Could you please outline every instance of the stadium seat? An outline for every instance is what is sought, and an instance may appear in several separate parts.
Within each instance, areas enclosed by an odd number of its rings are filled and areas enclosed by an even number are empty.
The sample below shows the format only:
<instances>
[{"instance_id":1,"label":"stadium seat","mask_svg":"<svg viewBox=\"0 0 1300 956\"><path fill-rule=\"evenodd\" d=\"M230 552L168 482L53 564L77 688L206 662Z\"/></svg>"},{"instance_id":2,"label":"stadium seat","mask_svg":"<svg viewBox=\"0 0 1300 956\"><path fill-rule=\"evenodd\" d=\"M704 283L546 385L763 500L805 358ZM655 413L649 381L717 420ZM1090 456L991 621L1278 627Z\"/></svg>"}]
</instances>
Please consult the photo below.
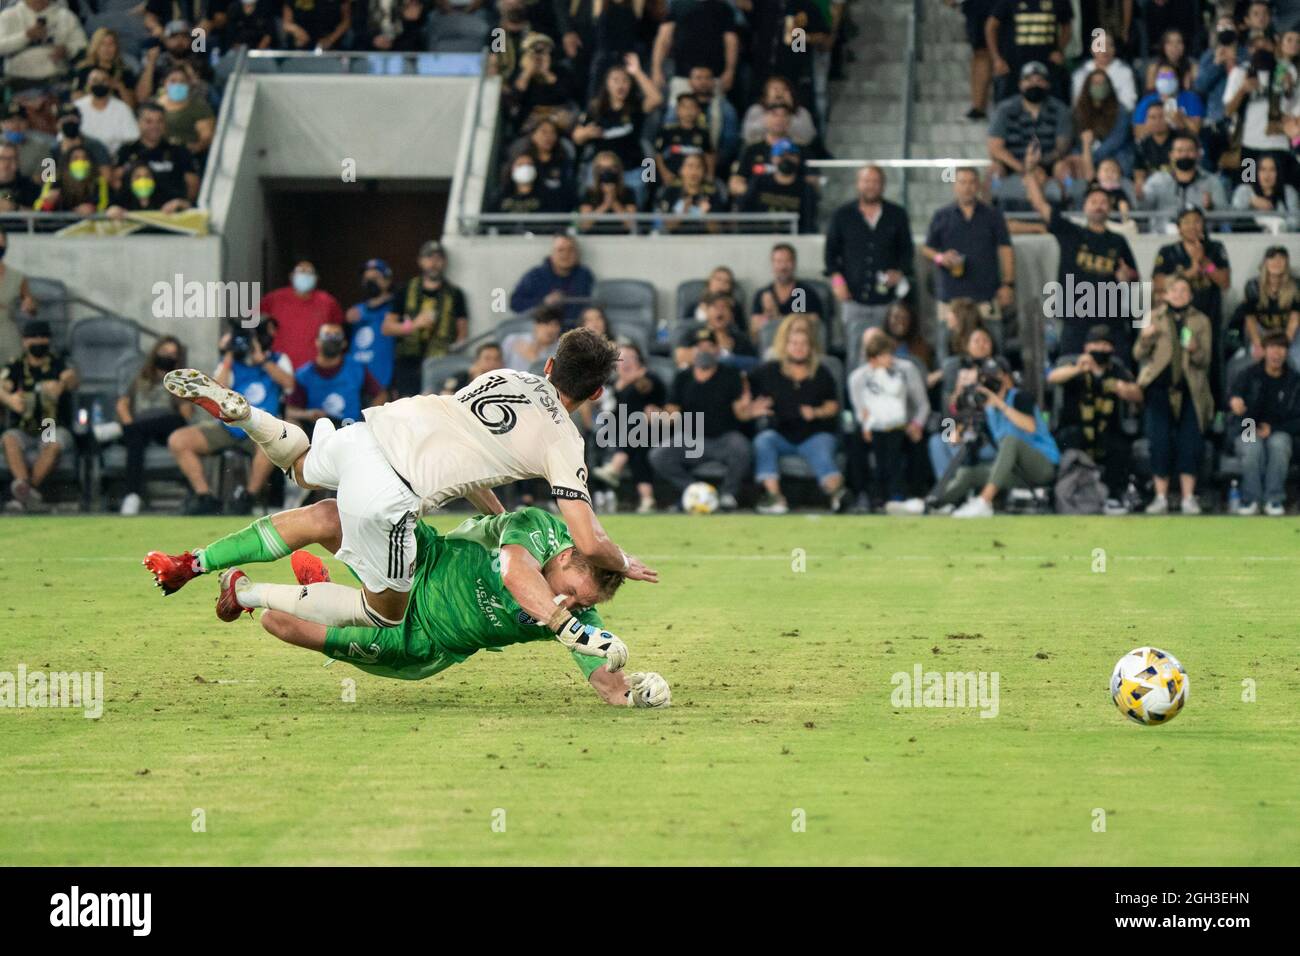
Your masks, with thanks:
<instances>
[{"instance_id":1,"label":"stadium seat","mask_svg":"<svg viewBox=\"0 0 1300 956\"><path fill-rule=\"evenodd\" d=\"M472 362L472 356L461 354L442 357L432 357L425 359L422 365L422 393L427 394L440 394L446 381L469 369Z\"/></svg>"},{"instance_id":2,"label":"stadium seat","mask_svg":"<svg viewBox=\"0 0 1300 956\"><path fill-rule=\"evenodd\" d=\"M105 316L82 319L71 327L68 350L81 380L80 392L116 395L121 365L127 358L139 355L140 332L138 326L125 320Z\"/></svg>"},{"instance_id":3,"label":"stadium seat","mask_svg":"<svg viewBox=\"0 0 1300 956\"><path fill-rule=\"evenodd\" d=\"M634 343L641 349L643 356L649 356L652 343L652 330L645 327L637 322L630 322L625 319L610 321L610 332L616 340L624 339Z\"/></svg>"},{"instance_id":4,"label":"stadium seat","mask_svg":"<svg viewBox=\"0 0 1300 956\"><path fill-rule=\"evenodd\" d=\"M649 355L647 359L647 368L664 384L665 388L670 387L678 371L672 359L663 356Z\"/></svg>"},{"instance_id":5,"label":"stadium seat","mask_svg":"<svg viewBox=\"0 0 1300 956\"><path fill-rule=\"evenodd\" d=\"M46 277L28 276L28 285L32 295L37 300L38 306L36 314L32 318L49 321L52 332L52 347L57 351L66 349L69 323L68 292L67 287L63 281Z\"/></svg>"},{"instance_id":6,"label":"stadium seat","mask_svg":"<svg viewBox=\"0 0 1300 956\"><path fill-rule=\"evenodd\" d=\"M655 311L655 292L652 284L642 280L615 279L611 280L598 280L595 284L593 296L611 322L629 323L634 322L645 327L648 333L653 331L657 325Z\"/></svg>"}]
</instances>

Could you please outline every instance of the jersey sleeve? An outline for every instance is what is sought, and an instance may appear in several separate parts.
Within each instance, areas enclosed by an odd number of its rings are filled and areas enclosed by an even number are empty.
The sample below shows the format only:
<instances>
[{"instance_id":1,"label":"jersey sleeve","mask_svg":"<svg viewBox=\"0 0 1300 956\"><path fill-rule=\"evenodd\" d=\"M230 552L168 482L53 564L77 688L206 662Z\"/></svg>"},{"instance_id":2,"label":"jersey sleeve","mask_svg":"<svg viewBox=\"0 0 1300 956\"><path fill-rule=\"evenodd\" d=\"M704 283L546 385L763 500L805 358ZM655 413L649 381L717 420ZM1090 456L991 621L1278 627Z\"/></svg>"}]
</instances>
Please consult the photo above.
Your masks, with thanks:
<instances>
[{"instance_id":1,"label":"jersey sleeve","mask_svg":"<svg viewBox=\"0 0 1300 956\"><path fill-rule=\"evenodd\" d=\"M543 566L556 555L573 546L573 542L563 521L551 513L535 507L528 507L503 515L504 521L499 540L499 546L516 545L524 548Z\"/></svg>"},{"instance_id":2,"label":"jersey sleeve","mask_svg":"<svg viewBox=\"0 0 1300 956\"><path fill-rule=\"evenodd\" d=\"M587 485L587 471L581 439L559 441L550 445L546 452L544 477L550 485L553 498L579 500L590 503Z\"/></svg>"}]
</instances>

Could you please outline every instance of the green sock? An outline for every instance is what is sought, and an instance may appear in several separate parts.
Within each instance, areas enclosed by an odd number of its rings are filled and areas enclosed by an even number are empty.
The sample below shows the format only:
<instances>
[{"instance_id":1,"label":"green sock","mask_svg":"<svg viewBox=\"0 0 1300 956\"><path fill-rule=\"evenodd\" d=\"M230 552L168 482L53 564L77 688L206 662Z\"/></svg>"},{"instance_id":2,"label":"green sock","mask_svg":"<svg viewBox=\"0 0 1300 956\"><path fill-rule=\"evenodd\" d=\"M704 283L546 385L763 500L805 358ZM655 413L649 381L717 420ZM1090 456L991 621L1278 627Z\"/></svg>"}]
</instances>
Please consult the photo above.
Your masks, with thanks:
<instances>
[{"instance_id":1,"label":"green sock","mask_svg":"<svg viewBox=\"0 0 1300 956\"><path fill-rule=\"evenodd\" d=\"M245 528L221 538L199 551L197 559L206 573L246 563L272 562L288 555L290 550L268 517L261 517Z\"/></svg>"}]
</instances>

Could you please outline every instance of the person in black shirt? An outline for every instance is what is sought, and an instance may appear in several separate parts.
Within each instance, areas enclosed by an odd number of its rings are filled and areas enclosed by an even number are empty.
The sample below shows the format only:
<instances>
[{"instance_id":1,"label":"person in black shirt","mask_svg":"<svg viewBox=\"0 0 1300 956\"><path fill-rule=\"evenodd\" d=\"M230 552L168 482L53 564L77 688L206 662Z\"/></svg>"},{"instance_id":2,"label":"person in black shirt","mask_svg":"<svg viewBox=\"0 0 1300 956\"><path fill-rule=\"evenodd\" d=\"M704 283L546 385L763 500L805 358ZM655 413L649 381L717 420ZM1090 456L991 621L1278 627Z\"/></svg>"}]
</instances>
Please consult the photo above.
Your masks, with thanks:
<instances>
[{"instance_id":1,"label":"person in black shirt","mask_svg":"<svg viewBox=\"0 0 1300 956\"><path fill-rule=\"evenodd\" d=\"M726 466L726 476L719 491L719 505L724 510L735 510L743 479L749 473L752 454L750 443L742 431L742 422L748 419L749 393L741 373L720 363L716 339L711 331L704 329L696 333L691 367L679 371L671 385L664 410L669 416L680 417L681 433L686 439L678 447L662 446L650 451L650 464L657 475L674 486L679 496L693 480L692 468L714 461Z\"/></svg>"},{"instance_id":2,"label":"person in black shirt","mask_svg":"<svg viewBox=\"0 0 1300 956\"><path fill-rule=\"evenodd\" d=\"M352 26L352 0L284 0L285 13L284 28L286 36L297 50L318 47L328 50L336 48Z\"/></svg>"},{"instance_id":3,"label":"person in black shirt","mask_svg":"<svg viewBox=\"0 0 1300 956\"><path fill-rule=\"evenodd\" d=\"M753 344L746 333L735 321L735 301L729 293L716 291L707 293L700 299L705 309L705 320L688 329L680 338L675 351L675 361L679 368L689 365L700 342L700 333L708 331L711 335L710 342L722 363L743 370L751 368L758 363L757 353Z\"/></svg>"},{"instance_id":4,"label":"person in black shirt","mask_svg":"<svg viewBox=\"0 0 1300 956\"><path fill-rule=\"evenodd\" d=\"M1000 320L1003 309L1011 309L1015 303L1015 258L1006 221L1002 212L978 200L980 176L972 167L957 168L953 190L955 202L936 211L929 226L921 254L935 263L936 298L943 304L958 298L970 298L979 305L982 318L987 322Z\"/></svg>"},{"instance_id":5,"label":"person in black shirt","mask_svg":"<svg viewBox=\"0 0 1300 956\"><path fill-rule=\"evenodd\" d=\"M8 212L22 210L30 210L42 191L32 180L19 174L18 151L14 145L6 142L0 142L0 212Z\"/></svg>"},{"instance_id":6,"label":"person in black shirt","mask_svg":"<svg viewBox=\"0 0 1300 956\"><path fill-rule=\"evenodd\" d=\"M1130 355L1132 344L1131 323L1143 313L1140 291L1134 283L1139 277L1134 255L1125 237L1106 228L1111 205L1108 193L1096 185L1089 189L1084 200L1085 228L1074 224L1046 201L1036 173L1040 151L1034 146L1026 155L1026 172L1023 178L1029 202L1046 223L1047 229L1057 240L1060 248L1058 278L1060 288L1045 306L1047 316L1061 319L1060 354L1071 355L1081 353L1090 325L1099 320L1110 328L1112 345L1123 355Z\"/></svg>"},{"instance_id":7,"label":"person in black shirt","mask_svg":"<svg viewBox=\"0 0 1300 956\"><path fill-rule=\"evenodd\" d=\"M1138 194L1141 199L1145 182L1155 173L1164 172L1172 175L1174 169L1170 156L1173 143L1173 135L1165 114L1163 102L1157 101L1150 104L1147 109L1144 135L1135 142L1134 179Z\"/></svg>"},{"instance_id":8,"label":"person in black shirt","mask_svg":"<svg viewBox=\"0 0 1300 956\"><path fill-rule=\"evenodd\" d=\"M884 199L885 175L881 168L869 164L859 170L857 176L857 199L841 206L834 212L828 226L824 251L826 273L831 277L832 291L842 305L842 319L846 327L858 320L867 320L873 325L881 325L892 303L905 296L914 268L914 246L908 214L903 207Z\"/></svg>"},{"instance_id":9,"label":"person in black shirt","mask_svg":"<svg viewBox=\"0 0 1300 956\"><path fill-rule=\"evenodd\" d=\"M273 44L275 33L275 10L270 0L234 0L227 6L223 48L229 50L243 46L252 49L267 49Z\"/></svg>"},{"instance_id":10,"label":"person in black shirt","mask_svg":"<svg viewBox=\"0 0 1300 956\"><path fill-rule=\"evenodd\" d=\"M649 436L650 420L659 415L667 401L667 393L664 383L646 368L641 350L634 342L620 345L620 359L610 405L596 417L598 444L614 451L605 465L592 469L591 477L614 489L618 488L625 470L630 472L639 496L638 513L652 513L656 508L653 490L654 474L650 464L650 443L631 440L636 429L645 427ZM626 423L628 444L599 440L602 430L614 437L618 437L620 420Z\"/></svg>"},{"instance_id":11,"label":"person in black shirt","mask_svg":"<svg viewBox=\"0 0 1300 956\"><path fill-rule=\"evenodd\" d=\"M763 328L772 326L791 314L804 315L816 326L828 321L830 317L825 310L826 306L814 288L796 277L797 253L791 244L783 242L773 246L770 256L773 281L755 292L750 313L749 330L752 339L759 339Z\"/></svg>"},{"instance_id":12,"label":"person in black shirt","mask_svg":"<svg viewBox=\"0 0 1300 956\"><path fill-rule=\"evenodd\" d=\"M985 41L992 56L996 98L1000 100L1014 94L1017 75L1026 63L1037 61L1048 65L1054 94L1059 99L1069 102L1069 76L1064 68L1065 56L1064 51L1069 41L1074 10L1069 0L997 0L985 24Z\"/></svg>"},{"instance_id":13,"label":"person in black shirt","mask_svg":"<svg viewBox=\"0 0 1300 956\"><path fill-rule=\"evenodd\" d=\"M1242 427L1228 430L1236 435L1237 452L1242 461L1242 504L1239 514L1256 515L1262 506L1266 514L1277 517L1285 514L1285 485L1292 453L1293 439L1300 430L1300 376L1287 363L1289 344L1284 333L1273 331L1264 336L1262 360L1244 370L1233 383L1228 404L1230 412L1242 421ZM1253 429L1245 426L1245 419L1254 422Z\"/></svg>"},{"instance_id":14,"label":"person in black shirt","mask_svg":"<svg viewBox=\"0 0 1300 956\"><path fill-rule=\"evenodd\" d=\"M597 155L592 165L593 185L582 196L579 206L580 213L607 214L634 214L638 211L636 195L626 184L623 167L614 152L604 151ZM580 218L578 228L584 233L630 233L635 231L634 223L630 219L619 221L602 221Z\"/></svg>"},{"instance_id":15,"label":"person in black shirt","mask_svg":"<svg viewBox=\"0 0 1300 956\"><path fill-rule=\"evenodd\" d=\"M51 330L48 321L30 320L24 327L22 333L23 354L0 371L0 407L5 411L6 427L0 438L7 466L13 477L10 487L12 499L6 507L9 511L43 510L44 504L39 489L55 468L61 455L72 449L72 394L78 384L77 371L64 356L51 351Z\"/></svg>"},{"instance_id":16,"label":"person in black shirt","mask_svg":"<svg viewBox=\"0 0 1300 956\"><path fill-rule=\"evenodd\" d=\"M834 511L838 511L845 495L843 477L835 457L839 447L837 431L841 402L835 378L819 360L808 324L793 316L782 325L773 348L776 357L750 373L752 397L748 410L753 417L766 419L754 439L755 480L762 485L766 494L756 509L763 514L785 514L789 509L781 490L778 462L781 455L799 455L813 470Z\"/></svg>"},{"instance_id":17,"label":"person in black shirt","mask_svg":"<svg viewBox=\"0 0 1300 956\"><path fill-rule=\"evenodd\" d=\"M736 79L740 45L734 9L724 0L673 0L669 8L668 17L660 26L654 42L652 61L652 77L656 88L665 89L664 61L671 58L674 68L674 83L669 89L670 99L687 87L691 69L697 66L707 66L717 78L722 92L729 93Z\"/></svg>"},{"instance_id":18,"label":"person in black shirt","mask_svg":"<svg viewBox=\"0 0 1300 956\"><path fill-rule=\"evenodd\" d=\"M1293 341L1300 326L1300 286L1290 271L1288 250L1283 246L1275 245L1266 250L1258 275L1247 281L1242 302L1234 313L1226 334L1226 354L1230 355L1243 345L1249 348L1251 357L1257 360L1263 357L1265 336L1274 332L1281 332L1289 342Z\"/></svg>"},{"instance_id":19,"label":"person in black shirt","mask_svg":"<svg viewBox=\"0 0 1300 956\"><path fill-rule=\"evenodd\" d=\"M574 208L576 201L573 164L570 156L561 145L560 129L553 120L543 117L530 124L525 130L527 142L515 142L510 158L511 164L520 152L526 152L533 158L537 171L537 189L548 191L559 197L559 204L566 210Z\"/></svg>"},{"instance_id":20,"label":"person in black shirt","mask_svg":"<svg viewBox=\"0 0 1300 956\"><path fill-rule=\"evenodd\" d=\"M772 146L771 157L775 165L774 172L751 178L738 204L738 211L746 213L794 213L798 215L797 228L800 234L816 232L816 196L812 188L801 175L802 167L798 148L787 139ZM783 224L777 226L744 223L738 231L786 231L788 227Z\"/></svg>"},{"instance_id":21,"label":"person in black shirt","mask_svg":"<svg viewBox=\"0 0 1300 956\"><path fill-rule=\"evenodd\" d=\"M676 98L676 121L662 126L655 140L656 163L663 183L670 186L677 184L683 162L690 155L700 155L704 161L705 175L711 180L715 172L716 156L710 133L704 122L703 113L698 100L691 92L683 92Z\"/></svg>"},{"instance_id":22,"label":"person in black shirt","mask_svg":"<svg viewBox=\"0 0 1300 956\"><path fill-rule=\"evenodd\" d=\"M538 167L531 154L525 151L514 158L510 170L510 182L503 190L502 196L498 203L497 212L515 214L550 213L563 213L573 211L563 192L538 181Z\"/></svg>"},{"instance_id":23,"label":"person in black shirt","mask_svg":"<svg viewBox=\"0 0 1300 956\"><path fill-rule=\"evenodd\" d=\"M721 227L716 223L706 224L698 219L708 214L727 211L729 203L726 193L717 183L706 177L704 157L698 153L684 156L680 168L681 178L673 185L669 186L659 194L658 210L673 217L664 219L664 228L668 231L681 234L719 231Z\"/></svg>"},{"instance_id":24,"label":"person in black shirt","mask_svg":"<svg viewBox=\"0 0 1300 956\"><path fill-rule=\"evenodd\" d=\"M164 205L174 199L183 199L191 203L197 198L199 178L194 165L193 155L187 148L170 144L165 137L165 115L163 109L155 103L144 103L136 110L141 138L119 148L116 161L122 186L126 187L125 174L128 167L142 163L148 166L154 175L156 203Z\"/></svg>"},{"instance_id":25,"label":"person in black shirt","mask_svg":"<svg viewBox=\"0 0 1300 956\"><path fill-rule=\"evenodd\" d=\"M564 131L572 126L575 112L574 105L576 87L571 72L562 64L555 62L553 55L554 44L550 37L540 33L529 33L523 38L520 49L518 68L504 88L505 101L513 129L519 129L543 117L549 117Z\"/></svg>"},{"instance_id":26,"label":"person in black shirt","mask_svg":"<svg viewBox=\"0 0 1300 956\"><path fill-rule=\"evenodd\" d=\"M641 69L638 55L631 53L625 57L624 64L611 67L605 77L600 93L587 111L580 117L572 135L576 145L587 148L588 155L606 151L614 152L625 171L624 184L636 194L637 206L643 205L646 198L646 183L642 177L644 153L642 141L642 130L647 113L659 107L663 98Z\"/></svg>"},{"instance_id":27,"label":"person in black shirt","mask_svg":"<svg viewBox=\"0 0 1300 956\"><path fill-rule=\"evenodd\" d=\"M1063 355L1057 365L1048 375L1047 384L1064 388L1060 417L1056 437L1059 447L1083 450L1102 470L1102 480L1108 491L1107 512L1125 508L1120 502L1129 482L1131 462L1131 441L1122 430L1122 402L1142 403L1143 395L1123 359L1130 353L1117 351L1110 326L1098 324L1088 331L1083 352L1076 356Z\"/></svg>"},{"instance_id":28,"label":"person in black shirt","mask_svg":"<svg viewBox=\"0 0 1300 956\"><path fill-rule=\"evenodd\" d=\"M1192 291L1192 306L1209 318L1212 335L1210 382L1216 403L1221 401L1223 357L1222 293L1231 286L1231 268L1226 250L1221 242L1207 238L1204 215L1196 208L1187 208L1180 213L1177 222L1180 241L1159 248L1152 269L1153 295L1158 301L1174 277L1181 277L1187 280Z\"/></svg>"},{"instance_id":29,"label":"person in black shirt","mask_svg":"<svg viewBox=\"0 0 1300 956\"><path fill-rule=\"evenodd\" d=\"M797 174L804 175L802 160L803 156L790 137L790 107L783 102L774 102L765 107L764 118L765 135L763 139L745 146L731 168L728 186L732 196L738 198L744 195L750 182L759 176L775 172L776 157L774 152L779 145L784 152L794 148L793 155L799 162Z\"/></svg>"}]
</instances>

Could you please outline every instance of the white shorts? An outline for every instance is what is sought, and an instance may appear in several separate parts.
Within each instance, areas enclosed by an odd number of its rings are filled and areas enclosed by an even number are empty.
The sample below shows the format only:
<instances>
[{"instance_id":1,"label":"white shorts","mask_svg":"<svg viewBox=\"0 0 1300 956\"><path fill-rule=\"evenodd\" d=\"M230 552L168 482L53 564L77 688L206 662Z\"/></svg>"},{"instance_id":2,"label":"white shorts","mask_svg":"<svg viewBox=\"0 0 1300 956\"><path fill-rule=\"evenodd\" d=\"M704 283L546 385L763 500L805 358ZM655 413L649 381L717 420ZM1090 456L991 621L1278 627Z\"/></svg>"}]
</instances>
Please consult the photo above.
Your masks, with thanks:
<instances>
[{"instance_id":1,"label":"white shorts","mask_svg":"<svg viewBox=\"0 0 1300 956\"><path fill-rule=\"evenodd\" d=\"M313 434L313 444L303 463L303 476L310 485L337 490L337 505L342 531L341 546L335 556L348 565L371 593L386 590L409 592L416 555L415 529L421 510L421 501L389 465L365 422L358 422L335 431L318 427Z\"/></svg>"}]
</instances>

